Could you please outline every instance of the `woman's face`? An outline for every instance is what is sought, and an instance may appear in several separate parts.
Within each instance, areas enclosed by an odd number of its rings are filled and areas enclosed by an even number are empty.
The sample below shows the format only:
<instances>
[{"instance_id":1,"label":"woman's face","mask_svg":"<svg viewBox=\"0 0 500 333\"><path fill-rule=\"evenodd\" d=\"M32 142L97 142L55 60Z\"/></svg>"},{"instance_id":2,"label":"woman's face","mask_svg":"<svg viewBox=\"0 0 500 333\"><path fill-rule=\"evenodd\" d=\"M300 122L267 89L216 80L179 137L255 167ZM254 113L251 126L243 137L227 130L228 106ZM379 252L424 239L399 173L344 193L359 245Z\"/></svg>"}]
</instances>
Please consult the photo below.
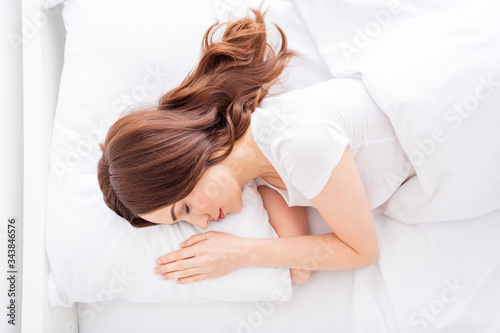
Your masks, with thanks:
<instances>
[{"instance_id":1,"label":"woman's face","mask_svg":"<svg viewBox=\"0 0 500 333\"><path fill-rule=\"evenodd\" d=\"M229 213L233 214L239 212L242 206L242 196L241 187L232 174L223 164L217 164L206 171L202 176L200 180L188 196L172 205L163 207L150 213L140 214L140 217L150 222L160 224L172 224L180 221L184 221L197 226L203 229L207 229L209 221L217 221L224 218Z\"/></svg>"}]
</instances>

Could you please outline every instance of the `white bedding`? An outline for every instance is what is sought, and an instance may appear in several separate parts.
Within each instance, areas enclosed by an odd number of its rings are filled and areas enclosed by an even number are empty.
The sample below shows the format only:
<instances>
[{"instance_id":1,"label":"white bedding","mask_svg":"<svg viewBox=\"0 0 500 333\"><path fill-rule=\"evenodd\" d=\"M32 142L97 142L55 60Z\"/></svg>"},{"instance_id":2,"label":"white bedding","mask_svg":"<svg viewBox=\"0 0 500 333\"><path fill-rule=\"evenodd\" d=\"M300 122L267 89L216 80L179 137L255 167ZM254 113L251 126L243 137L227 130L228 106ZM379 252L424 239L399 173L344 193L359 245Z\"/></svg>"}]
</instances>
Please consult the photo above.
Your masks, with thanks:
<instances>
[{"instance_id":1,"label":"white bedding","mask_svg":"<svg viewBox=\"0 0 500 333\"><path fill-rule=\"evenodd\" d=\"M500 139L498 132L500 95L495 82L500 78L500 36L499 5L493 1L420 1L416 2L376 1L366 5L354 0L338 2L293 1L284 27L291 47L306 53L305 60L297 60L287 82L289 90L336 76L360 75L375 100L390 118L406 152L415 161L417 174L397 191L386 206L385 215L374 215L381 253L378 262L367 268L335 272L315 272L306 286L295 286L291 302L279 304L269 303L222 302L200 305L181 305L130 303L120 300L101 303L79 304L79 332L195 332L408 332L496 332L500 331L500 251L500 173ZM382 10L393 11L390 23L371 38L370 44L348 59L338 47L355 41L360 30L383 24ZM464 106L475 97L479 102L470 115L459 120L448 110L458 103ZM327 232L321 218L313 208L308 212L314 233ZM438 143L428 154L418 155L424 141L431 138ZM240 2L218 1L225 9ZM418 156L425 156L419 164ZM147 62L138 66L145 69Z\"/></svg>"},{"instance_id":2,"label":"white bedding","mask_svg":"<svg viewBox=\"0 0 500 333\"><path fill-rule=\"evenodd\" d=\"M330 271L314 272L309 282L304 285L294 285L293 296L291 302L218 302L207 304L180 305L160 304L140 304L117 300L105 303L89 304L79 303L80 333L93 333L118 332L128 333L143 332L165 332L188 333L200 332L213 333L229 332L242 333L258 332L273 333L281 332L298 333L351 332L350 313L354 270ZM309 221L313 221L311 228L313 233L327 232L317 211L311 208L308 212Z\"/></svg>"},{"instance_id":3,"label":"white bedding","mask_svg":"<svg viewBox=\"0 0 500 333\"><path fill-rule=\"evenodd\" d=\"M500 24L498 19L500 3L494 0L465 0L443 1L428 0L410 1L370 1L369 5L363 1L347 0L341 2L316 0L308 1L297 0L297 4L303 17L317 44L321 56L334 76L343 77L355 74L360 75L373 98L390 119L403 148L415 167L417 176L400 187L388 204L384 212L402 222L415 223L467 219L482 215L500 208L500 137L496 128L500 120L500 62Z\"/></svg>"},{"instance_id":4,"label":"white bedding","mask_svg":"<svg viewBox=\"0 0 500 333\"><path fill-rule=\"evenodd\" d=\"M353 332L477 332L498 331L500 323L500 289L497 285L500 274L500 247L497 242L500 231L500 209L483 216L468 220L418 224L414 225L400 223L386 216L377 220L377 232L379 239L380 256L377 264L367 268L357 269L355 274L352 313Z\"/></svg>"},{"instance_id":5,"label":"white bedding","mask_svg":"<svg viewBox=\"0 0 500 333\"><path fill-rule=\"evenodd\" d=\"M204 306L198 305L177 305L128 303L120 300L113 301L96 309L88 305L79 304L80 320L80 332L98 333L117 332L129 333L142 332L158 333L163 332L190 333L198 332L215 333L227 332L244 333L255 332L264 333L279 333L283 332L298 333L351 332L350 317L350 307L352 276L352 271L338 271L312 275L311 284L295 290L294 299L291 303L216 303ZM96 315L90 320L86 321L82 313L91 313Z\"/></svg>"},{"instance_id":6,"label":"white bedding","mask_svg":"<svg viewBox=\"0 0 500 333\"><path fill-rule=\"evenodd\" d=\"M204 305L135 304L119 300L96 304L79 304L80 332L98 333L116 330L125 333L142 331L153 332L194 332L203 327L203 332L282 332L299 333L348 332L387 333L454 332L497 332L500 328L500 289L497 284L500 273L500 247L497 240L500 233L500 210L472 220L416 224L404 224L382 214L374 216L380 244L380 257L377 263L367 268L343 271L316 271L306 285L294 286L294 296L290 302L282 303L263 302L243 303L228 303L220 302ZM326 232L315 209L309 209L308 214L316 233ZM200 318L197 323L188 318Z\"/></svg>"}]
</instances>

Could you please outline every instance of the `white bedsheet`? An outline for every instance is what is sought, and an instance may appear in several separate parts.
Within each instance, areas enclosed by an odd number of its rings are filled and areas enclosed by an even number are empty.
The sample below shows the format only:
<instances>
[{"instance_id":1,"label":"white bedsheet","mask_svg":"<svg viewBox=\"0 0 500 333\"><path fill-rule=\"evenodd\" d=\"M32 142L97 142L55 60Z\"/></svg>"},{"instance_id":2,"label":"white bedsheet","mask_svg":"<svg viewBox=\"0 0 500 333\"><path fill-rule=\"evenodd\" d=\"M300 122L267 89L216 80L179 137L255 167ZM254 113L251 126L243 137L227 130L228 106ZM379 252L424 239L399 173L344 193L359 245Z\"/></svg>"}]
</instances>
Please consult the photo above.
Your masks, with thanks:
<instances>
[{"instance_id":1,"label":"white bedsheet","mask_svg":"<svg viewBox=\"0 0 500 333\"><path fill-rule=\"evenodd\" d=\"M470 220L415 224L404 224L384 215L377 216L376 224L379 241L380 256L378 262L370 267L357 269L355 274L352 304L352 332L488 332L498 332L500 328L500 290L498 283L500 276L500 245L498 241L500 233L500 209L488 214Z\"/></svg>"}]
</instances>

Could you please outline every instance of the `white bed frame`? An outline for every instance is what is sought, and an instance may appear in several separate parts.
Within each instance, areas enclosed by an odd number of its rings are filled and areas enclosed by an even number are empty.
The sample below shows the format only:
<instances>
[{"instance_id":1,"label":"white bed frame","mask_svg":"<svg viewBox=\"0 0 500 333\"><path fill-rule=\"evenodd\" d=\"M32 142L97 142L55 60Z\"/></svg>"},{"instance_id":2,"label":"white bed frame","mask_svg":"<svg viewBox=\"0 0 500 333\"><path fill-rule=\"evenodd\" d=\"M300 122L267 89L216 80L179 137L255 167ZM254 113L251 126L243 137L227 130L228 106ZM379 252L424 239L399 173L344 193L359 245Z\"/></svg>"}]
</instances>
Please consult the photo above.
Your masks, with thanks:
<instances>
[{"instance_id":1,"label":"white bed frame","mask_svg":"<svg viewBox=\"0 0 500 333\"><path fill-rule=\"evenodd\" d=\"M64 56L65 31L59 6L49 12L43 9L39 0L23 0L17 5L22 7L23 27L22 31L24 40L22 55L23 77L23 94L24 162L23 211L22 215L23 227L23 246L22 298L21 302L22 312L20 320L22 332L40 332L61 333L78 332L78 319L76 304L71 309L49 307L47 296L47 287L48 268L45 245L46 190L49 171L49 155L52 133L52 125L55 113L60 79ZM22 19L19 17L19 27Z\"/></svg>"}]
</instances>

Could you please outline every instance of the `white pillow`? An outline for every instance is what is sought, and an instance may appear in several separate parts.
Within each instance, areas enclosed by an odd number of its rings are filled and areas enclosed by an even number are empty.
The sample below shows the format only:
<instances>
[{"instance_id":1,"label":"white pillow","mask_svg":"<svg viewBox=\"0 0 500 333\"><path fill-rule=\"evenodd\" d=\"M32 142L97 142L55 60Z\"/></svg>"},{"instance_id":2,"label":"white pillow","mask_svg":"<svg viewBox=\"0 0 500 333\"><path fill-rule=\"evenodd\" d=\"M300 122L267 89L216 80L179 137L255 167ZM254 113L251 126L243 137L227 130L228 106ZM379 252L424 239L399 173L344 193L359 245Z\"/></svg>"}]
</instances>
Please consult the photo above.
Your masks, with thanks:
<instances>
[{"instance_id":1,"label":"white pillow","mask_svg":"<svg viewBox=\"0 0 500 333\"><path fill-rule=\"evenodd\" d=\"M500 22L497 15L500 11L500 3L495 0L418 1L378 0L368 3L352 0L339 2L315 0L297 2L300 12L317 43L319 51L333 75L337 77L360 75L372 97L390 119L403 148L415 167L417 175L400 187L389 201L384 213L404 222L424 222L469 219L500 208L500 138L498 134L500 95ZM392 177L388 174L388 182Z\"/></svg>"},{"instance_id":2,"label":"white pillow","mask_svg":"<svg viewBox=\"0 0 500 333\"><path fill-rule=\"evenodd\" d=\"M202 230L187 224L136 229L105 206L96 178L97 164L101 154L98 144L102 142L109 127L128 106L155 102L163 93L180 83L198 60L202 37L207 28L215 22L215 17L224 17L232 10L239 12L249 4L244 1L237 6L232 1L165 1L161 0L129 1L65 0L62 13L67 33L64 64L54 125L51 151L47 214L46 245L50 271L48 295L51 305L70 306L74 302L89 302L119 298L136 302L161 303L189 303L215 301L289 300L291 296L291 284L287 268L253 267L240 269L226 276L189 285L178 285L173 281L164 281L153 273L156 258L178 248L179 243ZM222 222L212 224L209 230L219 230L246 237L264 238L277 237L271 226L254 183L250 182L245 186L243 197L244 207L240 214L229 216ZM290 6L282 1L267 1L273 5L269 17L285 19ZM278 10L272 15L275 3Z\"/></svg>"},{"instance_id":3,"label":"white pillow","mask_svg":"<svg viewBox=\"0 0 500 333\"><path fill-rule=\"evenodd\" d=\"M182 222L172 225L162 225L138 229L134 228L103 205L97 182L93 175L80 174L69 177L62 184L52 173L50 181L51 192L48 201L47 251L51 270L49 281L49 303L54 306L71 306L73 302L90 302L117 299L147 303L197 303L215 301L236 301L289 300L291 296L291 285L288 268L250 267L242 268L222 277L185 285L177 285L174 280L165 281L153 273L157 257L180 248L180 243L194 234L204 232L198 227ZM241 237L272 238L277 236L270 224L254 181L246 183L243 190L243 208L239 214L229 215L219 222L210 224L208 230L227 232Z\"/></svg>"}]
</instances>

